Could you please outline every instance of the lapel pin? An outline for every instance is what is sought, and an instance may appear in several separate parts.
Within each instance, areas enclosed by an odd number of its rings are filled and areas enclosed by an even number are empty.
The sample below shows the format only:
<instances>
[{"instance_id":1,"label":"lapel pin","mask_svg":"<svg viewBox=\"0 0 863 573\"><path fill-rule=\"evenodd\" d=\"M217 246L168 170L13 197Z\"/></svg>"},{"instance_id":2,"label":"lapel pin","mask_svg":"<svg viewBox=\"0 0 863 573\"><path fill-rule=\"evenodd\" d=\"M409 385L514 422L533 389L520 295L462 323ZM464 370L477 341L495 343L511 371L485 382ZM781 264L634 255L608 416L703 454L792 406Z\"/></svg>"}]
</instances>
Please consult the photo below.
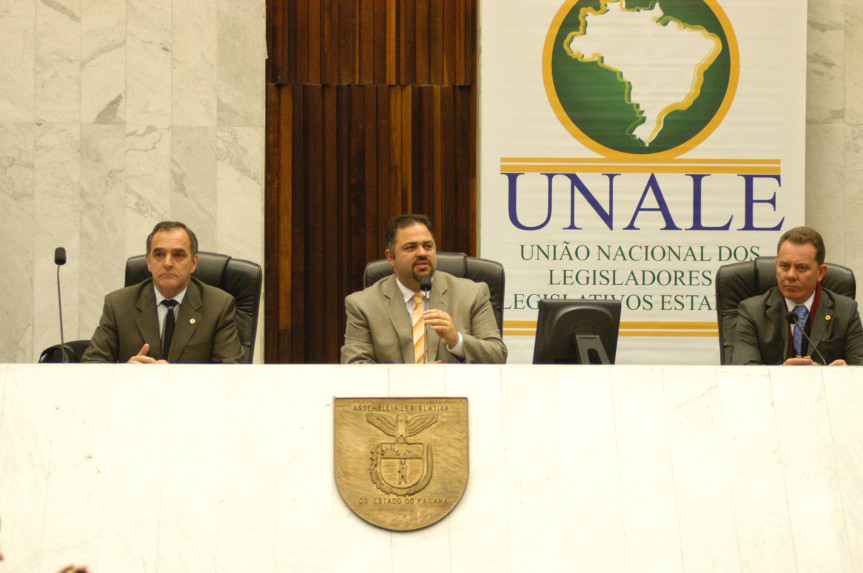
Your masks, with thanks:
<instances>
[{"instance_id":1,"label":"lapel pin","mask_svg":"<svg viewBox=\"0 0 863 573\"><path fill-rule=\"evenodd\" d=\"M195 324L196 320L193 318L190 319L190 324Z\"/></svg>"},{"instance_id":2,"label":"lapel pin","mask_svg":"<svg viewBox=\"0 0 863 573\"><path fill-rule=\"evenodd\" d=\"M830 315L826 315L825 318L825 320L829 321L831 318L831 316Z\"/></svg>"}]
</instances>

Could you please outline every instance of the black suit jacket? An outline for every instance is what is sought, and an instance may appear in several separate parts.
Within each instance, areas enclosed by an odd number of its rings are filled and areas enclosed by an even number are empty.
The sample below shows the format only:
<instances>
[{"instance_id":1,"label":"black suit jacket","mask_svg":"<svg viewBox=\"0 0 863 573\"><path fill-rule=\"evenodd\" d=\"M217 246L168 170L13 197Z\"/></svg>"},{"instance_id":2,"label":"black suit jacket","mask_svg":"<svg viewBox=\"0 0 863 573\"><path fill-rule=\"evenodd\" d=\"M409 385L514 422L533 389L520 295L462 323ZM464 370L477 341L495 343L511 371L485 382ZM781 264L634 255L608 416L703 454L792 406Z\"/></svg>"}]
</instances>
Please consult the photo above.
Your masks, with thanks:
<instances>
[{"instance_id":1,"label":"black suit jacket","mask_svg":"<svg viewBox=\"0 0 863 573\"><path fill-rule=\"evenodd\" d=\"M244 352L238 337L235 319L235 299L229 294L192 277L177 316L176 325L167 361L173 363L240 363ZM125 362L138 353L146 342L150 345L148 356L162 360L161 345L153 280L149 279L138 284L115 291L106 296L101 319L81 362Z\"/></svg>"},{"instance_id":2,"label":"black suit jacket","mask_svg":"<svg viewBox=\"0 0 863 573\"><path fill-rule=\"evenodd\" d=\"M776 286L763 294L743 300L739 305L736 335L731 364L761 364L772 365L781 364L788 358L789 348L788 324L786 320L787 310L784 298ZM810 338L828 364L838 359L844 359L849 364L863 364L863 329L855 300L822 288L821 300L811 321ZM821 357L803 338L804 354L821 363Z\"/></svg>"}]
</instances>

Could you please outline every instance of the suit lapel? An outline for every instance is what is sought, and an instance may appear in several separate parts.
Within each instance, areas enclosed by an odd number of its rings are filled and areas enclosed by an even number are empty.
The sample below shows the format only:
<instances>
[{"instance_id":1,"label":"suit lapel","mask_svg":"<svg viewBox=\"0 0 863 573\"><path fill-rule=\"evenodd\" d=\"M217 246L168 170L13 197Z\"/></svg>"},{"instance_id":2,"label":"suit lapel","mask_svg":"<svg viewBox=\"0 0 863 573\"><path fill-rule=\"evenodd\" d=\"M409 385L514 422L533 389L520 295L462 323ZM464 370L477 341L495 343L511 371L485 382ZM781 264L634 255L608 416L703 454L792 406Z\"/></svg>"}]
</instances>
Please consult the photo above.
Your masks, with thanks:
<instances>
[{"instance_id":1,"label":"suit lapel","mask_svg":"<svg viewBox=\"0 0 863 573\"><path fill-rule=\"evenodd\" d=\"M184 298L179 310L168 356L168 361L172 363L179 361L192 336L201 322L202 307L203 307L200 288L194 281L190 281Z\"/></svg>"},{"instance_id":2,"label":"suit lapel","mask_svg":"<svg viewBox=\"0 0 863 573\"><path fill-rule=\"evenodd\" d=\"M810 350L810 354L815 353L815 349L821 341L827 337L831 323L830 321L834 315L834 303L833 298L822 289L821 296L815 315L812 317L810 335L812 343Z\"/></svg>"},{"instance_id":3,"label":"suit lapel","mask_svg":"<svg viewBox=\"0 0 863 573\"><path fill-rule=\"evenodd\" d=\"M789 354L789 349L788 324L786 320L787 310L784 297L781 294L778 289L774 288L767 299L765 313L768 320L767 327L775 332L766 332L766 340L781 340L781 348L782 354L779 358L779 364L783 363Z\"/></svg>"},{"instance_id":4,"label":"suit lapel","mask_svg":"<svg viewBox=\"0 0 863 573\"><path fill-rule=\"evenodd\" d=\"M401 292L398 287L395 275L390 275L383 287L383 294L387 299L385 306L390 321L396 331L403 357L404 363L414 363L413 338L411 319L407 312L406 306Z\"/></svg>"},{"instance_id":5,"label":"suit lapel","mask_svg":"<svg viewBox=\"0 0 863 573\"><path fill-rule=\"evenodd\" d=\"M449 289L448 282L445 275L441 273L436 273L433 282L431 294L429 302L429 308L437 309L449 313ZM429 329L429 361L434 362L437 358L439 347L442 341L438 335L433 330Z\"/></svg>"},{"instance_id":6,"label":"suit lapel","mask_svg":"<svg viewBox=\"0 0 863 573\"><path fill-rule=\"evenodd\" d=\"M139 332L145 343L149 344L150 348L148 355L157 359L161 359L161 341L157 314L155 302L155 295L153 283L148 281L141 290L136 306L137 314L135 318L135 322Z\"/></svg>"}]
</instances>

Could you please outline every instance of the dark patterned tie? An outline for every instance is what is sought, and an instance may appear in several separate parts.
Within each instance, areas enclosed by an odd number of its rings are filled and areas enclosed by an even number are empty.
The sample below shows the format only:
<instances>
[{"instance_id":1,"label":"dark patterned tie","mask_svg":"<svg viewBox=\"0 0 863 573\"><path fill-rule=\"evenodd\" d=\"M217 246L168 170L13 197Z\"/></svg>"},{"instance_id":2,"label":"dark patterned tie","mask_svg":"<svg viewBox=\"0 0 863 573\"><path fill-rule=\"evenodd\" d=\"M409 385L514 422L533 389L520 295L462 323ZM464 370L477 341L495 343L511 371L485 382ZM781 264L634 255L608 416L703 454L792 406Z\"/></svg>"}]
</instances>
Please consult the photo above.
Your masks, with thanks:
<instances>
[{"instance_id":1,"label":"dark patterned tie","mask_svg":"<svg viewBox=\"0 0 863 573\"><path fill-rule=\"evenodd\" d=\"M168 354L170 347L175 326L175 318L174 307L178 305L177 300L167 299L161 302L168 310L164 327L162 349L162 358L167 359Z\"/></svg>"},{"instance_id":2,"label":"dark patterned tie","mask_svg":"<svg viewBox=\"0 0 863 573\"><path fill-rule=\"evenodd\" d=\"M803 356L802 347L802 343L803 339L802 332L805 327L806 321L806 316L808 311L805 305L798 305L794 307L793 312L796 318L796 328L794 329L792 338L794 351L797 356Z\"/></svg>"}]
</instances>

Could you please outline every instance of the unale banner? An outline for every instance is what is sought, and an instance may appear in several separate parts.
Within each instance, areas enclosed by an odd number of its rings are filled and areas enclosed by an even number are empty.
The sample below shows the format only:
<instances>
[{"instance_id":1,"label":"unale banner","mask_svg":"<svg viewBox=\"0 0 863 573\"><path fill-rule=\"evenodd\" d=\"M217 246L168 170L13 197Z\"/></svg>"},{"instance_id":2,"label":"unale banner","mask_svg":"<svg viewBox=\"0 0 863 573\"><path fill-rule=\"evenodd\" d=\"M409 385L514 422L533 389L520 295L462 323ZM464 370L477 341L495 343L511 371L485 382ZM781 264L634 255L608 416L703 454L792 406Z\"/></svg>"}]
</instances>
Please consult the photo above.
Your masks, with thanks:
<instances>
[{"instance_id":1,"label":"unale banner","mask_svg":"<svg viewBox=\"0 0 863 573\"><path fill-rule=\"evenodd\" d=\"M480 254L506 266L504 333L511 363L531 362L539 301L546 299L619 300L622 306L617 364L717 364L719 357L714 280L719 266L774 254L781 232L804 221L806 2L767 0L757 3L734 0L536 0L497 0L481 3L480 38Z\"/></svg>"}]
</instances>

